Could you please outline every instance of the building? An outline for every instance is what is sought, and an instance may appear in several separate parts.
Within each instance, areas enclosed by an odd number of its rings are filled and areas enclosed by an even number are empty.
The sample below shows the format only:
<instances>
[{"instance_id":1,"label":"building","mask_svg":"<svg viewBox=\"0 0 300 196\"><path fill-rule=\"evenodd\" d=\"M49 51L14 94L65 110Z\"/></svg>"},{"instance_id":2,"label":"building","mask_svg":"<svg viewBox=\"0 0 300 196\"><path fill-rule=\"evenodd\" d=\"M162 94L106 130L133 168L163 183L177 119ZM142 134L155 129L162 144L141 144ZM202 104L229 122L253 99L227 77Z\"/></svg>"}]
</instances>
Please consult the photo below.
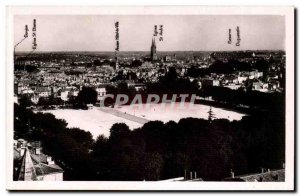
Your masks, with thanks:
<instances>
[{"instance_id":1,"label":"building","mask_svg":"<svg viewBox=\"0 0 300 196\"><path fill-rule=\"evenodd\" d=\"M157 54L156 47L155 38L152 39L151 50L151 54L150 55L151 61L153 61L157 60Z\"/></svg>"},{"instance_id":2,"label":"building","mask_svg":"<svg viewBox=\"0 0 300 196\"><path fill-rule=\"evenodd\" d=\"M184 176L183 177L179 177L168 179L160 180L160 182L196 182L205 181L202 178L198 177L197 176L197 172L195 171L189 171L185 170L184 172Z\"/></svg>"},{"instance_id":3,"label":"building","mask_svg":"<svg viewBox=\"0 0 300 196\"><path fill-rule=\"evenodd\" d=\"M227 84L229 85L224 85L222 86L230 89L233 90L237 90L241 88L243 86L239 84Z\"/></svg>"},{"instance_id":4,"label":"building","mask_svg":"<svg viewBox=\"0 0 300 196\"><path fill-rule=\"evenodd\" d=\"M93 104L88 104L86 105L88 109L93 109Z\"/></svg>"},{"instance_id":5,"label":"building","mask_svg":"<svg viewBox=\"0 0 300 196\"><path fill-rule=\"evenodd\" d=\"M237 176L234 175L234 172L231 172L231 177L223 179L225 180L223 181L233 181L252 182L284 182L285 180L285 169L271 170L270 169L266 170L263 167L261 173L249 174Z\"/></svg>"},{"instance_id":6,"label":"building","mask_svg":"<svg viewBox=\"0 0 300 196\"><path fill-rule=\"evenodd\" d=\"M129 88L130 87L134 87L136 91L144 90L146 86L145 84L141 83L128 83Z\"/></svg>"},{"instance_id":7,"label":"building","mask_svg":"<svg viewBox=\"0 0 300 196\"><path fill-rule=\"evenodd\" d=\"M214 86L220 86L220 81L212 78L201 78L200 81L201 88L205 87Z\"/></svg>"},{"instance_id":8,"label":"building","mask_svg":"<svg viewBox=\"0 0 300 196\"><path fill-rule=\"evenodd\" d=\"M64 90L61 90L58 97L62 99L64 101L68 101L69 99L69 93L70 91L66 89L62 89Z\"/></svg>"},{"instance_id":9,"label":"building","mask_svg":"<svg viewBox=\"0 0 300 196\"><path fill-rule=\"evenodd\" d=\"M249 79L257 79L261 77L263 77L263 72L260 72L256 70L254 71L249 72Z\"/></svg>"},{"instance_id":10,"label":"building","mask_svg":"<svg viewBox=\"0 0 300 196\"><path fill-rule=\"evenodd\" d=\"M99 84L96 88L97 95L97 99L98 101L103 99L106 95L107 91L106 90L106 86L108 85L102 84L100 86Z\"/></svg>"},{"instance_id":11,"label":"building","mask_svg":"<svg viewBox=\"0 0 300 196\"><path fill-rule=\"evenodd\" d=\"M264 83L264 82L258 80L258 81L253 82L252 90L254 90L262 92L269 92L269 87L268 83Z\"/></svg>"},{"instance_id":12,"label":"building","mask_svg":"<svg viewBox=\"0 0 300 196\"><path fill-rule=\"evenodd\" d=\"M48 98L51 94L51 89L48 87L39 86L36 90L35 92L39 94L38 95L39 97Z\"/></svg>"},{"instance_id":13,"label":"building","mask_svg":"<svg viewBox=\"0 0 300 196\"><path fill-rule=\"evenodd\" d=\"M39 96L35 94L30 98L30 99L32 103L37 104L38 104L39 100Z\"/></svg>"},{"instance_id":14,"label":"building","mask_svg":"<svg viewBox=\"0 0 300 196\"><path fill-rule=\"evenodd\" d=\"M117 70L119 69L119 65L118 58L116 55L115 58L114 69Z\"/></svg>"},{"instance_id":15,"label":"building","mask_svg":"<svg viewBox=\"0 0 300 196\"><path fill-rule=\"evenodd\" d=\"M30 144L23 141L17 141L14 147L14 180L19 181L63 181L63 169L55 163L51 156L46 155L42 153L40 147L34 144Z\"/></svg>"}]
</instances>

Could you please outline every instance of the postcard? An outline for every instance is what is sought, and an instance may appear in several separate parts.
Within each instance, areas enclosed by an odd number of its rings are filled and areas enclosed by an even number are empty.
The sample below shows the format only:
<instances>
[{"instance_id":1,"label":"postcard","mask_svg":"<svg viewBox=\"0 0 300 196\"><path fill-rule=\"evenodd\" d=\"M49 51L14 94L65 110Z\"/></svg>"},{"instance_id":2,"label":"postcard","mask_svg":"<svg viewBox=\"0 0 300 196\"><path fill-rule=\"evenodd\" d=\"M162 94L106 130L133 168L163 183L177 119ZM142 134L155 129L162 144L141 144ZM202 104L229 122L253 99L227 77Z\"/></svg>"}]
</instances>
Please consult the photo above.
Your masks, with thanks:
<instances>
[{"instance_id":1,"label":"postcard","mask_svg":"<svg viewBox=\"0 0 300 196\"><path fill-rule=\"evenodd\" d=\"M138 7L118 6L112 7L90 6L7 6L6 84L7 88L6 142L7 154L7 190L51 190L172 191L176 190L193 191L239 190L250 191L294 191L295 171L294 70L294 7L221 7L199 6L150 6Z\"/></svg>"}]
</instances>

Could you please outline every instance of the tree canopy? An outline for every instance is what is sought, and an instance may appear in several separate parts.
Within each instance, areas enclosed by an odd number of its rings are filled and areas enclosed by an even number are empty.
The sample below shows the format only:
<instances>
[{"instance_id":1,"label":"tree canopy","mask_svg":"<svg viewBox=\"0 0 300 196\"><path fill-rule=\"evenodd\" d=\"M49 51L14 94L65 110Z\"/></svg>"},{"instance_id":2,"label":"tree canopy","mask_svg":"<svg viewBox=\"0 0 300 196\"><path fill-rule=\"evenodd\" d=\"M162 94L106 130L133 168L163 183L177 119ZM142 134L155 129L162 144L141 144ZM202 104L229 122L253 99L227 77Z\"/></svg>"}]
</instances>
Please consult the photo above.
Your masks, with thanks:
<instances>
[{"instance_id":1,"label":"tree canopy","mask_svg":"<svg viewBox=\"0 0 300 196\"><path fill-rule=\"evenodd\" d=\"M98 95L96 90L94 88L90 87L83 87L81 91L79 92L77 98L76 96L76 101L79 106L79 107L83 107L87 104L95 104L97 100L97 95Z\"/></svg>"}]
</instances>

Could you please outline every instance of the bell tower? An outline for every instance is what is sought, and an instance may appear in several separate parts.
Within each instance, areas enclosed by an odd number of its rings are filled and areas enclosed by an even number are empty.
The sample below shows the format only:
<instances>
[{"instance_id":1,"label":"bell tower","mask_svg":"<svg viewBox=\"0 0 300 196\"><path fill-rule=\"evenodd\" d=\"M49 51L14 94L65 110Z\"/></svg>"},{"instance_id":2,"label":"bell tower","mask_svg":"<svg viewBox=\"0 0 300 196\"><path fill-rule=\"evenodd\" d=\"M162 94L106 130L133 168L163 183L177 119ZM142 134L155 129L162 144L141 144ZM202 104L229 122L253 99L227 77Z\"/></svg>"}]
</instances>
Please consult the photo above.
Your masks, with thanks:
<instances>
[{"instance_id":1,"label":"bell tower","mask_svg":"<svg viewBox=\"0 0 300 196\"><path fill-rule=\"evenodd\" d=\"M151 51L151 60L157 60L156 47L155 38L152 38Z\"/></svg>"}]
</instances>

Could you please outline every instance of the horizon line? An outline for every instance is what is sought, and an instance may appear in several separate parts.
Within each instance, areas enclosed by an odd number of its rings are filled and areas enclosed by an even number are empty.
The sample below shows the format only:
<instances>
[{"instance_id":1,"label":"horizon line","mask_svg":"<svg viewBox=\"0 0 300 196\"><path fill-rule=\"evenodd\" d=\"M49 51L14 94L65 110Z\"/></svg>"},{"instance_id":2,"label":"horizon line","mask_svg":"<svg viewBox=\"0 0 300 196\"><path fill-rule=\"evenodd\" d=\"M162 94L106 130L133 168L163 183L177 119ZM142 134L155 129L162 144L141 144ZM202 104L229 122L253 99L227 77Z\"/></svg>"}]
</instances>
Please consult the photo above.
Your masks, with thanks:
<instances>
[{"instance_id":1,"label":"horizon line","mask_svg":"<svg viewBox=\"0 0 300 196\"><path fill-rule=\"evenodd\" d=\"M157 53L164 52L235 52L252 51L281 51L285 52L285 50L281 49L247 49L243 50L176 50L172 51L168 50L164 51L157 51ZM55 50L51 51L34 51L34 53L39 53L56 52L111 52L115 53L117 51L84 51L76 50L72 51L60 50L53 51ZM127 51L119 51L116 53L129 52L151 52L147 50L129 50ZM26 53L31 52L33 51L17 51L14 53Z\"/></svg>"}]
</instances>

